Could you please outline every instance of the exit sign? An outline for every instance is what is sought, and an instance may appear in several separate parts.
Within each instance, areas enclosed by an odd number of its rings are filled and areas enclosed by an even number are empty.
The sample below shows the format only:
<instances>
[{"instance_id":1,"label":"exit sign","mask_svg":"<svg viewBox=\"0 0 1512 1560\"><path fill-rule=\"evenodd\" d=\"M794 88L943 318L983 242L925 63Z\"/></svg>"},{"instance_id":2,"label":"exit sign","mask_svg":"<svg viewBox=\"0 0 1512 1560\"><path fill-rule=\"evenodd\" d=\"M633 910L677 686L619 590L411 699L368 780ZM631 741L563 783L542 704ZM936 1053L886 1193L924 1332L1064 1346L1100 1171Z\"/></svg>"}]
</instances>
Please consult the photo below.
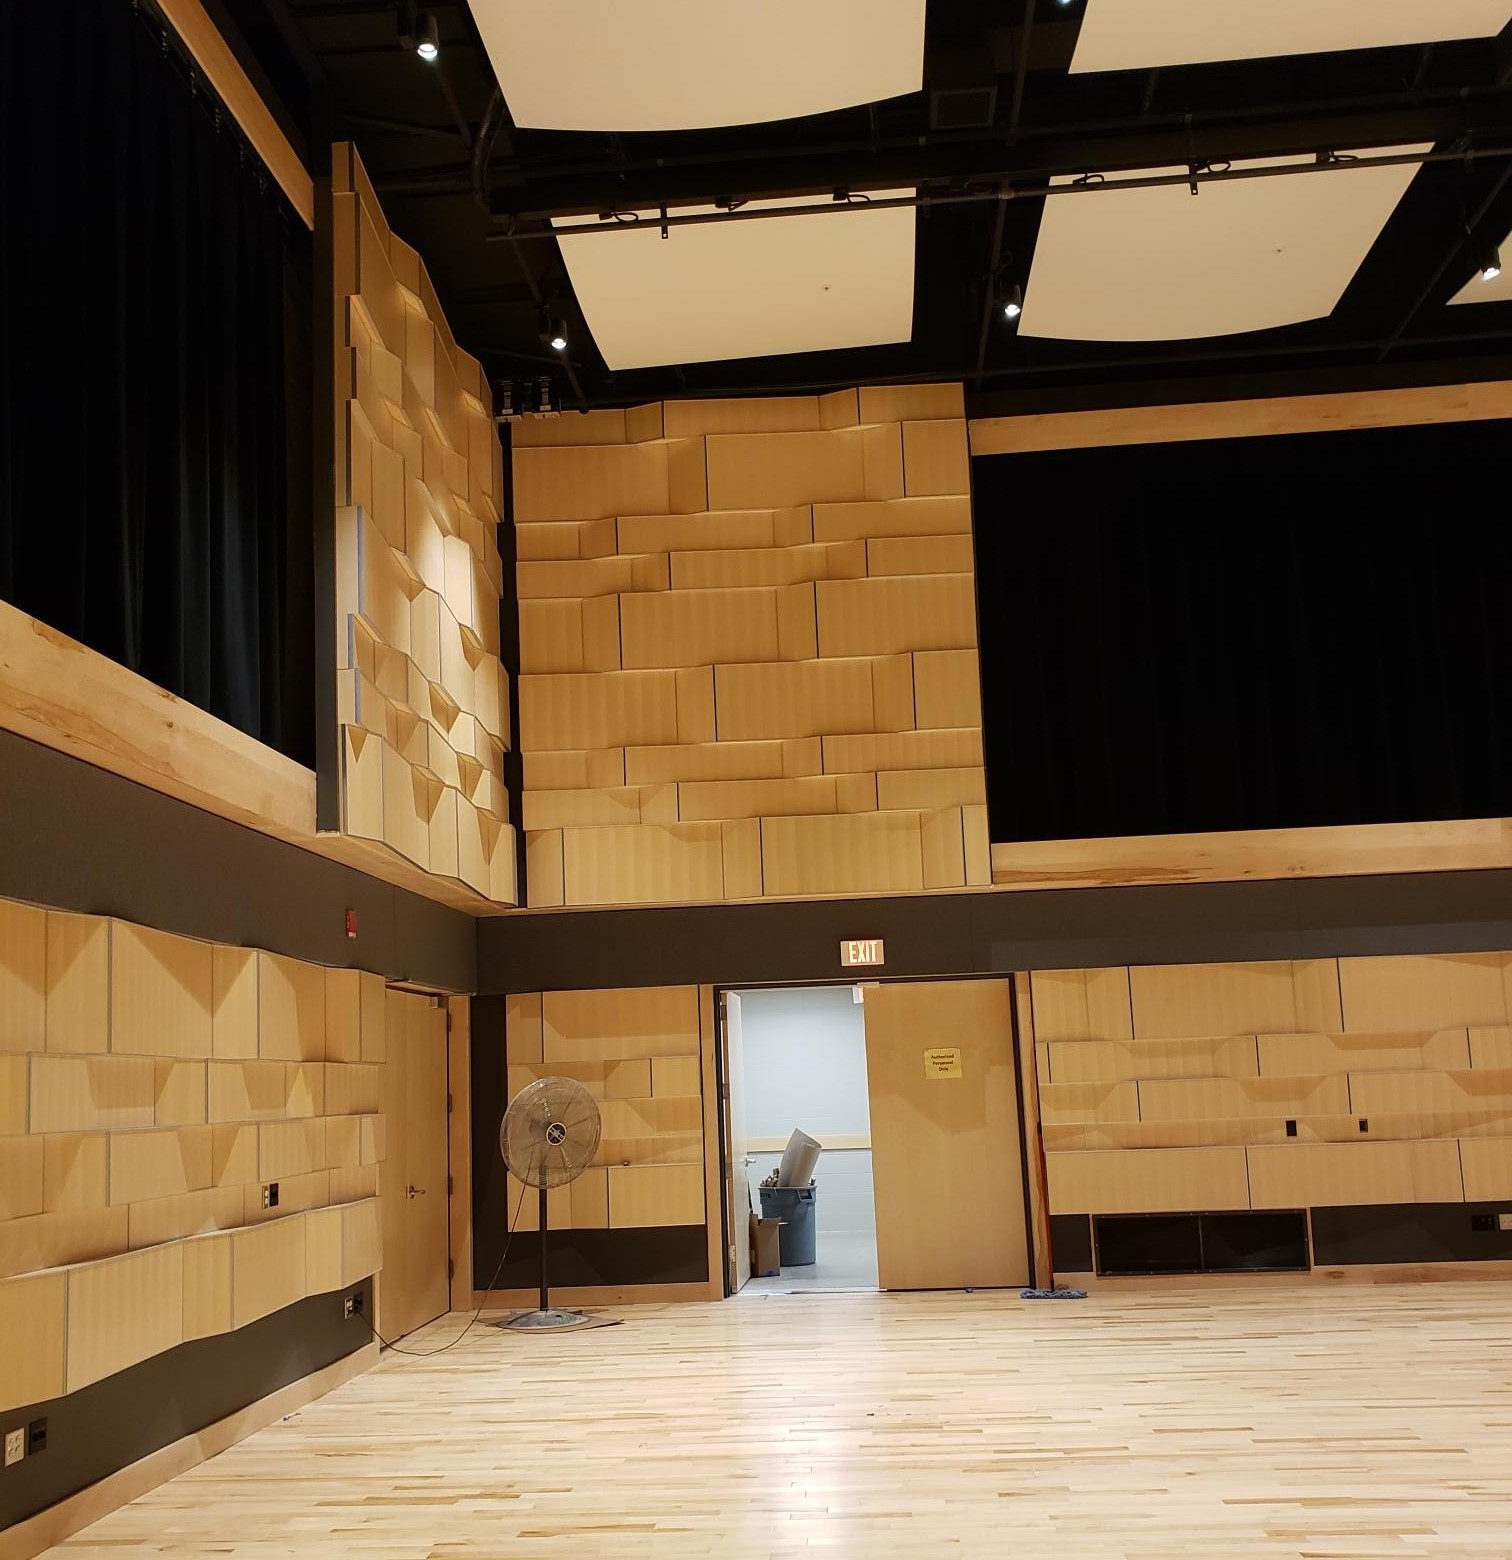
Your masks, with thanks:
<instances>
[{"instance_id":1,"label":"exit sign","mask_svg":"<svg viewBox=\"0 0 1512 1560\"><path fill-rule=\"evenodd\" d=\"M840 958L842 967L882 966L884 962L884 946L883 939L871 939L848 940L840 942Z\"/></svg>"}]
</instances>

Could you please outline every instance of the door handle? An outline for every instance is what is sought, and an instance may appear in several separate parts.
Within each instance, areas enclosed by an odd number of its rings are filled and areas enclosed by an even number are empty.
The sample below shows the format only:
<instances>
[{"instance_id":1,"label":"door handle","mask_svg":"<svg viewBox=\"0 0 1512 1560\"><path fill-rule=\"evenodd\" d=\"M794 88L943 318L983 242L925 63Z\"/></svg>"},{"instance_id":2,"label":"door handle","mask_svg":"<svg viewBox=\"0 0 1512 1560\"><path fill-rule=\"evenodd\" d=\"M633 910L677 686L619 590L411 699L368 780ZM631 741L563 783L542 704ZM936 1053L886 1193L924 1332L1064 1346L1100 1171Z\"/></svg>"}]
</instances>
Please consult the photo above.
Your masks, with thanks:
<instances>
[{"instance_id":1,"label":"door handle","mask_svg":"<svg viewBox=\"0 0 1512 1560\"><path fill-rule=\"evenodd\" d=\"M417 1187L413 1184L406 1186L406 1195L409 1200L426 1194L426 1189L422 1187Z\"/></svg>"}]
</instances>

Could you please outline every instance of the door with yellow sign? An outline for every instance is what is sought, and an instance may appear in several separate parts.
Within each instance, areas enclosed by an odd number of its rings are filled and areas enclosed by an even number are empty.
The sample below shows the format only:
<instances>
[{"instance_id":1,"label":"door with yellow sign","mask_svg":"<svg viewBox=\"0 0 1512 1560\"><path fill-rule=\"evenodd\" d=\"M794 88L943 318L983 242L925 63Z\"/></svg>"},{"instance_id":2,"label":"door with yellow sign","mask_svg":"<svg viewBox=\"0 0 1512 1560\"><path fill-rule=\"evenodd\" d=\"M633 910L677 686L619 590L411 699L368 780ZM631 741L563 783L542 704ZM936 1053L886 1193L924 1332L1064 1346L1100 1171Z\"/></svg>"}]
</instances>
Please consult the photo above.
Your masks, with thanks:
<instances>
[{"instance_id":1,"label":"door with yellow sign","mask_svg":"<svg viewBox=\"0 0 1512 1560\"><path fill-rule=\"evenodd\" d=\"M883 1290L1023 1286L1030 1275L1009 981L985 980L885 984L863 987L879 1278Z\"/></svg>"}]
</instances>

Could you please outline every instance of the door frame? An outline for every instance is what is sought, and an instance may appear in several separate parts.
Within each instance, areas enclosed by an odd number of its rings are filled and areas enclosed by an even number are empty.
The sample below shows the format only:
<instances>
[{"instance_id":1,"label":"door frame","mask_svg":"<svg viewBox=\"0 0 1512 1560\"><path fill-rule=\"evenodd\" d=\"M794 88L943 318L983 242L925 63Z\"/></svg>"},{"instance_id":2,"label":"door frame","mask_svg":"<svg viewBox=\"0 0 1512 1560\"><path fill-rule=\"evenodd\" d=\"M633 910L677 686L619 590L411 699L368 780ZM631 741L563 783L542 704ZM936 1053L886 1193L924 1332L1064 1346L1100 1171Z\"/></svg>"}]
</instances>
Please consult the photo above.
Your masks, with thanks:
<instances>
[{"instance_id":1,"label":"door frame","mask_svg":"<svg viewBox=\"0 0 1512 1560\"><path fill-rule=\"evenodd\" d=\"M863 978L773 982L732 982L713 985L716 1042L714 1049L719 1159L721 1263L725 1299L731 1298L733 1224L729 1198L732 1167L729 1160L728 1063L724 994L771 990L830 989L843 986L932 984L993 980L1006 981L1009 989L1010 1041L1014 1073L1025 1234L1031 1278L1037 1285L1053 1283L1041 1128L1029 995L1028 972L1021 971L887 977L884 973ZM1026 1102L1025 1039L1028 1043L1030 1069L1027 1075L1033 1087L1035 1153L1031 1159Z\"/></svg>"}]
</instances>

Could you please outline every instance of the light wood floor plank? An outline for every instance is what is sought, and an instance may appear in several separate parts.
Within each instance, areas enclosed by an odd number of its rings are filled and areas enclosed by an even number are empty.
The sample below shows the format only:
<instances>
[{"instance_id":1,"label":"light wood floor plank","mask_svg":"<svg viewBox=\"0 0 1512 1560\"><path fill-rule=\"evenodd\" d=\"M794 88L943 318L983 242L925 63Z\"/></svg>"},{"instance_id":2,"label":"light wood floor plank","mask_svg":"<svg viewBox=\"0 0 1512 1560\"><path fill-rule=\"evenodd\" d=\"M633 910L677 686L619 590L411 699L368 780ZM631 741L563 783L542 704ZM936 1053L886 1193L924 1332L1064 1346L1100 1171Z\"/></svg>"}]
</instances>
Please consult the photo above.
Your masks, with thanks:
<instances>
[{"instance_id":1,"label":"light wood floor plank","mask_svg":"<svg viewBox=\"0 0 1512 1560\"><path fill-rule=\"evenodd\" d=\"M1053 1555L1082 1560L1313 1560L1512 1555L1512 1284L1472 1282L1452 1285L1101 1293L1081 1302L1024 1302L1007 1293L769 1297L622 1311L624 1326L550 1338L476 1330L458 1347L425 1361L388 1355L376 1369L90 1527L51 1553L69 1560L381 1556L388 1560L458 1560L462 1557L785 1560L822 1555L872 1560ZM421 1350L455 1337L460 1319L445 1319L406 1341Z\"/></svg>"}]
</instances>

